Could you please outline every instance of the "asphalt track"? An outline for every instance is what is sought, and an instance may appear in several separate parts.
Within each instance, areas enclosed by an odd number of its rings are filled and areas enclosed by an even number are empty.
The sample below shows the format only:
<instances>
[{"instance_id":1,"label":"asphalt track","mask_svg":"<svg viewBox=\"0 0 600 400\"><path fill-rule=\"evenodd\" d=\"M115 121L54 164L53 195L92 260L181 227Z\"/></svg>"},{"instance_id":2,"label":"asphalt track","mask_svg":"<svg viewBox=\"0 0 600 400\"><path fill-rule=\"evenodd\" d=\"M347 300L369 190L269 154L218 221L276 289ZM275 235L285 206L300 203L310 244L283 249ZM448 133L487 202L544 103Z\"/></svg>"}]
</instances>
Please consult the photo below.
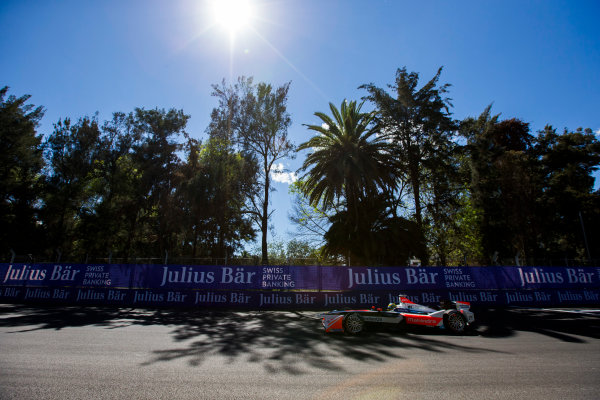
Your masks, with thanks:
<instances>
[{"instance_id":1,"label":"asphalt track","mask_svg":"<svg viewBox=\"0 0 600 400\"><path fill-rule=\"evenodd\" d=\"M556 310L493 310L478 313L479 325L470 335L454 336L441 331L424 328L403 333L373 332L357 337L324 334L314 312L254 312L142 310L95 308L54 308L11 305L0 305L0 399L379 399L598 399L600 395L600 316Z\"/></svg>"}]
</instances>

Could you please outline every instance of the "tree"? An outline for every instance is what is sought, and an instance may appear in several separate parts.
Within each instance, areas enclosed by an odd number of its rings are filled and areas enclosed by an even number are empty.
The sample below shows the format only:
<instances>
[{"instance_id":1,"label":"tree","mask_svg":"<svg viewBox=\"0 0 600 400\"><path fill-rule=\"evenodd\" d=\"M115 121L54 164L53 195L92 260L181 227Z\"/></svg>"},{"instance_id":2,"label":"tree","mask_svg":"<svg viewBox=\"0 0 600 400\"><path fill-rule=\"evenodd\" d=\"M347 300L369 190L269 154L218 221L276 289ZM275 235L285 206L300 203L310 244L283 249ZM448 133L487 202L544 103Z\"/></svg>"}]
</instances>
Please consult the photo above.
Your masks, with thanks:
<instances>
[{"instance_id":1,"label":"tree","mask_svg":"<svg viewBox=\"0 0 600 400\"><path fill-rule=\"evenodd\" d=\"M319 249L311 245L308 241L293 239L287 242L275 236L274 240L271 240L268 245L269 255L270 262L278 264L295 265L313 265L317 263L327 262ZM261 251L260 247L256 247L252 253L260 253Z\"/></svg>"},{"instance_id":2,"label":"tree","mask_svg":"<svg viewBox=\"0 0 600 400\"><path fill-rule=\"evenodd\" d=\"M288 216L289 220L297 227L297 231L296 236L300 237L305 241L320 247L323 244L324 236L330 225L330 218L336 213L336 209L325 212L321 204L317 205L311 205L308 197L304 195L304 181L298 180L289 186L289 194L293 197L292 211Z\"/></svg>"},{"instance_id":3,"label":"tree","mask_svg":"<svg viewBox=\"0 0 600 400\"><path fill-rule=\"evenodd\" d=\"M113 253L122 257L127 257L131 238L136 231L136 224L131 221L137 221L143 196L139 191L141 184L141 170L135 163L132 156L134 144L139 144L140 136L134 132L134 113L115 112L110 121L105 121L102 127L102 136L98 144L100 148L91 174L90 189L96 199L82 216L81 241L86 253L95 256Z\"/></svg>"},{"instance_id":4,"label":"tree","mask_svg":"<svg viewBox=\"0 0 600 400\"><path fill-rule=\"evenodd\" d=\"M431 253L436 259L436 265L447 266L450 254L456 250L456 243L451 240L450 232L457 230L457 220L461 209L460 196L465 187L461 173L461 147L442 135L441 140L437 141L440 137L432 139L428 144L436 147L431 150L431 156L423 162L425 173L422 193L424 201L425 233Z\"/></svg>"},{"instance_id":5,"label":"tree","mask_svg":"<svg viewBox=\"0 0 600 400\"><path fill-rule=\"evenodd\" d=\"M273 88L270 84L262 83L254 85L252 78L241 77L234 86L227 87L224 82L219 86L213 85L213 95L219 98L219 108L213 111L213 121L215 126L220 129L212 129L239 148L242 153L255 159L258 166L257 172L258 176L257 185L249 189L247 211L261 231L261 242L262 264L268 264L268 222L273 211L269 210L271 186L271 173L276 163L284 158L293 157L294 146L287 137L287 131L291 123L291 118L287 110L287 99L290 83L285 84L277 88Z\"/></svg>"},{"instance_id":6,"label":"tree","mask_svg":"<svg viewBox=\"0 0 600 400\"><path fill-rule=\"evenodd\" d=\"M188 116L180 110L147 110L138 108L128 114L115 112L111 121L105 122L98 136L90 146L93 161L89 167L79 169L85 172L85 192L74 220L77 238L73 240L80 253L95 255L113 252L127 259L137 254L163 255L165 251L174 256L180 251L181 227L184 219L180 199L175 195L181 183L181 161L177 154L183 146L177 139L184 131ZM63 158L71 163L77 158L74 154ZM56 156L56 148L51 151ZM60 185L66 187L63 181Z\"/></svg>"},{"instance_id":7,"label":"tree","mask_svg":"<svg viewBox=\"0 0 600 400\"><path fill-rule=\"evenodd\" d=\"M300 265L309 263L311 264L317 261L322 261L321 253L319 249L315 247L308 241L304 240L292 239L287 244L286 254L289 262L294 265Z\"/></svg>"},{"instance_id":8,"label":"tree","mask_svg":"<svg viewBox=\"0 0 600 400\"><path fill-rule=\"evenodd\" d=\"M179 239L178 234L182 217L181 208L175 199L175 189L179 184L180 176L178 172L180 167L180 160L177 153L182 149L182 144L177 140L181 134L185 134L185 129L189 116L181 110L171 109L167 110L161 109L148 110L136 108L133 114L133 127L135 135L139 140L133 145L132 158L141 175L140 178L138 192L141 202L138 209L141 217L146 218L140 222L146 223L149 231L146 235L147 242L145 251L158 251L162 255L166 251L173 254L178 246Z\"/></svg>"},{"instance_id":9,"label":"tree","mask_svg":"<svg viewBox=\"0 0 600 400\"><path fill-rule=\"evenodd\" d=\"M367 99L374 103L377 109L376 119L381 131L391 138L395 145L394 153L400 164L404 179L408 180L413 196L414 216L422 237L424 234L422 189L426 182L425 174L428 160L430 165L435 163L432 159L436 157L437 143L449 143L449 134L456 128L450 116L450 99L445 96L448 91L449 84L438 85L438 82L443 68L439 68L434 77L418 90L419 75L414 72L408 73L405 67L397 70L394 84L387 87L392 90L391 94L371 83L359 87L368 91ZM427 250L424 246L417 254L425 265L428 259Z\"/></svg>"},{"instance_id":10,"label":"tree","mask_svg":"<svg viewBox=\"0 0 600 400\"><path fill-rule=\"evenodd\" d=\"M507 251L523 260L536 255L536 243L539 232L539 227L535 218L536 212L536 201L540 194L539 176L537 162L533 154L533 138L529 131L529 124L515 118L498 122L491 131L492 141L492 149L495 153L492 160L497 175L493 175L496 179L496 190L501 192L496 211L502 211L501 219L497 219L494 225L489 226L490 231L503 232L505 236L500 243L505 243ZM489 212L494 212L487 203L486 206Z\"/></svg>"},{"instance_id":11,"label":"tree","mask_svg":"<svg viewBox=\"0 0 600 400\"><path fill-rule=\"evenodd\" d=\"M372 124L374 114L361 112L362 104L358 105L355 101L343 101L339 110L330 102L330 108L333 118L321 112L314 113L322 121L322 125L307 125L308 129L319 133L299 146L299 150L312 149L300 169L304 174L300 179L304 182L301 189L312 206L321 206L325 211L342 205L349 233L363 237L367 235L364 204L366 200L377 195L384 188L395 187L397 179L395 159L392 154L392 148L384 135L378 135L378 131ZM354 249L350 246L351 240L341 241L342 246L336 246L337 251L347 251L350 255Z\"/></svg>"},{"instance_id":12,"label":"tree","mask_svg":"<svg viewBox=\"0 0 600 400\"><path fill-rule=\"evenodd\" d=\"M0 251L5 252L12 248L15 252L34 251L39 250L41 240L37 226L38 218L38 209L36 203L41 195L43 162L41 141L41 135L37 135L36 128L44 113L43 107L26 104L30 98L29 94L18 98L13 95L6 98L8 87L3 87L0 91L0 224L3 228L0 232Z\"/></svg>"},{"instance_id":13,"label":"tree","mask_svg":"<svg viewBox=\"0 0 600 400\"><path fill-rule=\"evenodd\" d=\"M188 240L191 244L191 253L194 258L200 250L201 255L220 258L231 257L235 251L241 249L241 242L255 239L255 231L252 227L252 222L244 211L246 186L252 185L256 176L246 164L247 160L239 153L232 152L230 147L217 136L212 136L204 145L190 138L187 145L188 156L187 162L182 166L183 181L179 189L183 208L186 212L185 225Z\"/></svg>"},{"instance_id":14,"label":"tree","mask_svg":"<svg viewBox=\"0 0 600 400\"><path fill-rule=\"evenodd\" d=\"M325 235L326 244L323 249L324 254L333 257L340 255L348 255L347 264L360 265L400 265L404 263L420 248L424 246L416 222L392 215L386 195L381 194L377 196L370 196L361 200L359 206L361 213L361 217L357 224L346 210L337 213L330 220L331 226Z\"/></svg>"},{"instance_id":15,"label":"tree","mask_svg":"<svg viewBox=\"0 0 600 400\"><path fill-rule=\"evenodd\" d=\"M275 163L284 158L293 156L294 145L287 138L287 131L291 123L291 119L287 109L287 98L290 84L288 83L274 90L270 84L259 83L253 92L248 92L242 100L242 114L244 118L240 131L240 137L243 149L250 152L257 158L259 167L258 173L260 190L251 200L251 206L250 210L255 220L260 226L261 235L262 263L268 264L267 238L268 230L268 222L273 211L269 211L269 195L271 191L271 173Z\"/></svg>"},{"instance_id":16,"label":"tree","mask_svg":"<svg viewBox=\"0 0 600 400\"><path fill-rule=\"evenodd\" d=\"M481 210L473 207L473 200L467 184L461 192L457 194L456 203L457 208L453 215L452 221L447 227L442 236L447 241L448 257L448 265L468 265L470 261L480 262L485 259L482 247L480 230Z\"/></svg>"},{"instance_id":17,"label":"tree","mask_svg":"<svg viewBox=\"0 0 600 400\"><path fill-rule=\"evenodd\" d=\"M549 125L535 137L530 134L528 124L515 118L499 121L499 115L491 116L489 105L477 119L468 118L461 122L460 132L467 140L466 146L471 174L470 185L471 203L481 240L482 263L490 263L494 253L507 258L518 255L521 260L534 259L540 260L574 258L581 260L585 258L586 247L581 223L586 220L593 236L595 223L600 220L600 213L598 193L593 193L594 178L592 174L600 164L600 143L590 130L565 131L560 135Z\"/></svg>"},{"instance_id":18,"label":"tree","mask_svg":"<svg viewBox=\"0 0 600 400\"><path fill-rule=\"evenodd\" d=\"M93 195L90 191L91 174L94 168L94 163L99 157L99 143L101 134L96 117L83 117L73 124L69 118L58 121L54 126L54 131L47 139L45 143L45 154L49 170L46 177L43 212L43 220L49 237L48 242L50 248L65 256L73 255L77 237L77 230L81 221L82 212Z\"/></svg>"},{"instance_id":19,"label":"tree","mask_svg":"<svg viewBox=\"0 0 600 400\"><path fill-rule=\"evenodd\" d=\"M539 161L542 188L536 204L540 218L540 256L554 258L574 258L583 259L592 256L587 254L587 246L592 254L595 248L586 245L582 229L582 221L589 232L588 244L598 237L597 224L600 220L600 192L593 192L594 180L592 174L600 164L600 143L590 129L584 130L580 128L573 132L566 129L560 135L550 126L546 126L544 130L539 132L535 140L535 154Z\"/></svg>"},{"instance_id":20,"label":"tree","mask_svg":"<svg viewBox=\"0 0 600 400\"><path fill-rule=\"evenodd\" d=\"M467 150L471 171L470 188L473 206L478 211L483 257L479 262L488 263L493 262L494 254L513 259L517 254L522 260L536 255L537 242L540 231L539 221L536 217L536 201L541 195L540 179L538 163L533 150L533 138L530 134L528 124L517 119L498 121L499 115L491 116L489 105L477 119L469 118L462 121L460 131L467 140Z\"/></svg>"}]
</instances>

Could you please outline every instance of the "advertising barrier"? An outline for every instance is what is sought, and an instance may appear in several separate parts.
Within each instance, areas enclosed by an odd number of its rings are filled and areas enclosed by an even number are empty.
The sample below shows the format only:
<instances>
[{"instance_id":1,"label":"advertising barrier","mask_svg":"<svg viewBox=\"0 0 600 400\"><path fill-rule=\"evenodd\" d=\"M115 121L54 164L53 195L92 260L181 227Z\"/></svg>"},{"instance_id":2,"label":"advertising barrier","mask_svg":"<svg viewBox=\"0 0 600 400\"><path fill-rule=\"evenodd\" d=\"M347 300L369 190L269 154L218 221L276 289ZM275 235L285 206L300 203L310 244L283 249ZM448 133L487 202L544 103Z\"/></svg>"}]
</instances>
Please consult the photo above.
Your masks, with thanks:
<instances>
[{"instance_id":1,"label":"advertising barrier","mask_svg":"<svg viewBox=\"0 0 600 400\"><path fill-rule=\"evenodd\" d=\"M0 302L41 302L71 304L92 304L125 306L206 307L269 309L338 309L376 306L381 307L396 300L399 293L406 294L416 302L426 304L438 303L442 299L468 301L475 305L542 306L600 305L600 269L588 267L354 267L332 266L209 266L98 264L0 264Z\"/></svg>"}]
</instances>

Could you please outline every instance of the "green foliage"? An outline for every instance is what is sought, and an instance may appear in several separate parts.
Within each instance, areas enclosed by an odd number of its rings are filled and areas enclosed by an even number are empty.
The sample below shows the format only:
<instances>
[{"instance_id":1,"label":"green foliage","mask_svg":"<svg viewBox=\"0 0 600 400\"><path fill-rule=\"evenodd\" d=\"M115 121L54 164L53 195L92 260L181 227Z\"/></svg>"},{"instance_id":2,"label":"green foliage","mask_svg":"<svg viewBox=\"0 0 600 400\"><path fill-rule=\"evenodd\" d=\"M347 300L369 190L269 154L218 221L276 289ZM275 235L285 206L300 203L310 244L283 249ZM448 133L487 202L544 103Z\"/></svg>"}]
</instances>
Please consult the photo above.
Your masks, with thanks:
<instances>
[{"instance_id":1,"label":"green foliage","mask_svg":"<svg viewBox=\"0 0 600 400\"><path fill-rule=\"evenodd\" d=\"M377 135L378 131L372 124L374 116L372 113L361 113L362 104L358 105L355 101L343 101L339 110L330 102L330 108L333 118L320 112L314 114L323 121L323 125L307 125L308 129L319 133L299 146L299 150L311 149L313 150L306 158L301 169L306 174L301 178L304 182L302 190L309 198L311 206L319 204L326 210L344 201L347 210L354 214L358 212L356 205L363 199L371 195L377 194L381 187L395 187L394 159L391 153L391 147L383 135Z\"/></svg>"},{"instance_id":2,"label":"green foliage","mask_svg":"<svg viewBox=\"0 0 600 400\"><path fill-rule=\"evenodd\" d=\"M349 232L359 236L368 234L362 229L369 224L365 217L369 211L366 207L366 201L372 198L385 188L393 188L396 184L395 160L392 155L390 145L384 135L377 135L377 131L372 124L374 115L370 113L361 113L361 106L354 101L350 102L343 101L339 110L331 103L330 108L332 117L320 112L314 114L323 121L323 125L307 125L308 129L317 132L310 140L300 145L298 150L309 149L313 150L307 157L301 169L305 173L301 178L302 184L298 187L309 200L309 204L314 207L318 206L322 207L322 212L326 212L332 208L340 208L344 210L335 215L344 215L343 228L332 219L332 225L325 237L327 242L335 241L335 245L329 245L328 255L340 254L346 256L351 251L353 240L337 233L339 231Z\"/></svg>"},{"instance_id":3,"label":"green foliage","mask_svg":"<svg viewBox=\"0 0 600 400\"><path fill-rule=\"evenodd\" d=\"M481 240L480 224L481 218L481 210L474 207L470 193L465 189L463 192L459 193L456 199L457 207L451 222L443 232L437 232L439 240L446 240L445 247L447 251L447 262L443 264L441 255L438 255L439 263L445 265L463 265L468 264L473 261L478 262L483 259L483 250ZM433 228L437 230L437 226Z\"/></svg>"},{"instance_id":4,"label":"green foliage","mask_svg":"<svg viewBox=\"0 0 600 400\"><path fill-rule=\"evenodd\" d=\"M331 218L331 227L325 235L326 243L323 249L325 255L333 257L340 255L345 256L348 265L402 265L411 257L425 244L420 241L419 230L415 222L389 214L389 208L384 195L363 200L360 205L361 217L358 221L354 221L349 215L348 211L340 211Z\"/></svg>"},{"instance_id":5,"label":"green foliage","mask_svg":"<svg viewBox=\"0 0 600 400\"><path fill-rule=\"evenodd\" d=\"M310 242L296 239L291 239L287 244L286 254L289 260L290 259L292 264L301 264L303 260L311 260L320 259L321 253L319 249L312 246ZM291 261L293 260L298 260L295 262Z\"/></svg>"},{"instance_id":6,"label":"green foliage","mask_svg":"<svg viewBox=\"0 0 600 400\"><path fill-rule=\"evenodd\" d=\"M590 130L565 131L561 136L549 125L535 137L530 134L528 124L516 119L498 121L498 116L491 116L489 107L476 119L469 118L461 123L461 132L466 139L471 173L470 188L474 208L478 211L477 223L481 239L482 251L481 263L490 263L495 252L505 259L518 255L521 260L532 259L583 259L586 251L581 223L585 214L588 223L598 220L598 194L592 192L594 180L591 174L600 163L599 143Z\"/></svg>"},{"instance_id":7,"label":"green foliage","mask_svg":"<svg viewBox=\"0 0 600 400\"><path fill-rule=\"evenodd\" d=\"M257 177L254 185L247 187L247 212L261 231L261 257L263 265L268 263L268 222L273 211L269 209L269 196L272 189L271 176L275 163L284 158L293 157L294 145L289 141L287 131L291 123L291 118L287 110L287 101L290 83L274 88L269 84L261 82L255 85L252 78L240 77L233 86L227 86L224 81L219 85L213 85L213 95L219 99L219 105L211 114L213 120L209 128L210 134L224 139L233 145L247 157L253 159L258 167L254 171Z\"/></svg>"},{"instance_id":8,"label":"green foliage","mask_svg":"<svg viewBox=\"0 0 600 400\"><path fill-rule=\"evenodd\" d=\"M428 143L431 144L435 143L436 148L423 163L424 179L421 191L424 205L424 223L423 230L429 246L429 252L436 260L435 265L448 266L450 254L457 250L457 243L452 238L451 232L459 232L460 230L457 225L460 219L459 215L462 209L461 194L465 189L464 175L461 170L463 161L462 149L447 136L442 135Z\"/></svg>"},{"instance_id":9,"label":"green foliage","mask_svg":"<svg viewBox=\"0 0 600 400\"><path fill-rule=\"evenodd\" d=\"M189 116L179 109L136 109L128 114L115 112L111 120L100 124L96 116L59 120L43 142L36 130L44 109L28 104L29 96L8 96L8 87L0 89L0 245L0 252L36 253L50 259L61 255L62 260L77 261L108 255L128 260L143 256L231 258L261 232L261 262L384 265L398 265L415 256L427 264L430 256L437 265L488 264L494 261L514 263L516 254L522 262L568 259L583 263L600 255L594 245L600 240L600 191L594 192L594 173L600 165L600 142L590 129L558 132L549 125L535 136L530 133L528 124L518 119L500 120L488 106L479 117L456 122L450 118L449 84L439 84L441 70L420 88L418 74L398 69L394 83L385 90L370 84L363 86L376 110L362 113L362 104L344 101L339 108L330 103L330 114L316 112L320 124L306 126L314 135L298 149L310 151L301 168L302 178L289 188L295 204L290 220L299 227L297 238L286 243L280 240L267 243L272 171L282 159L292 157L295 148L286 135L292 121L287 109L289 83L277 88L242 76L231 87L224 83L212 87L219 104L213 109L205 142L193 138L185 131ZM454 138L457 127L463 141Z\"/></svg>"},{"instance_id":10,"label":"green foliage","mask_svg":"<svg viewBox=\"0 0 600 400\"><path fill-rule=\"evenodd\" d=\"M37 135L36 128L45 111L41 106L36 107L28 103L29 95L18 97L11 95L7 97L8 87L2 87L0 91L0 224L2 228L0 232L0 252L6 253L12 248L15 252L33 251L38 250L42 244L42 237L36 221L38 211L37 202L42 191L42 173L43 163L41 141L41 136Z\"/></svg>"},{"instance_id":11,"label":"green foliage","mask_svg":"<svg viewBox=\"0 0 600 400\"><path fill-rule=\"evenodd\" d=\"M469 155L471 174L470 186L474 207L480 211L479 229L481 234L483 255L479 263L490 263L495 252L506 258L513 257L518 253L521 258L532 257L538 228L534 218L535 199L539 196L539 181L536 172L536 160L532 151L532 137L529 133L528 124L516 119L498 121L498 116L491 117L490 113L491 107L487 107L477 120L469 118L462 122L461 132L467 139L467 150Z\"/></svg>"},{"instance_id":12,"label":"green foliage","mask_svg":"<svg viewBox=\"0 0 600 400\"><path fill-rule=\"evenodd\" d=\"M450 84L438 84L442 69L440 68L434 77L419 89L419 74L414 72L408 73L405 67L397 70L394 84L388 85L391 93L370 83L359 87L367 90L368 94L366 98L376 105L376 121L381 131L393 141L395 161L399 166L400 178L403 182L402 188L406 183L412 192L412 201L414 208L414 218L419 229L419 236L424 237L426 227L424 223L424 210L428 207L424 203L423 192L428 183L435 194L430 198L435 202L441 201L440 195L446 197L451 196L440 192L445 189L440 185L434 183L435 177L439 176L440 166L445 159L445 148L452 149L451 133L456 127L450 116L450 99L446 97ZM425 265L428 261L428 253L426 247L422 247L416 254ZM431 221L438 222L439 213L435 213ZM452 175L444 173L445 177ZM443 179L437 179L438 184Z\"/></svg>"},{"instance_id":13,"label":"green foliage","mask_svg":"<svg viewBox=\"0 0 600 400\"><path fill-rule=\"evenodd\" d=\"M306 265L329 264L330 259L325 256L320 248L315 246L308 241L299 239L293 239L287 242L284 240L276 237L268 243L268 256L271 264L290 265ZM261 249L260 246L253 248L252 254L261 254Z\"/></svg>"},{"instance_id":14,"label":"green foliage","mask_svg":"<svg viewBox=\"0 0 600 400\"><path fill-rule=\"evenodd\" d=\"M48 237L48 244L52 252L62 253L69 257L74 250L76 239L79 235L77 231L86 212L84 205L90 201L93 194L90 190L95 162L99 157L100 149L98 145L101 133L96 118L83 117L73 124L70 119L59 120L55 125L53 133L49 135L44 144L47 163L50 172L46 178L43 202L42 218Z\"/></svg>"},{"instance_id":15,"label":"green foliage","mask_svg":"<svg viewBox=\"0 0 600 400\"><path fill-rule=\"evenodd\" d=\"M588 245L592 257L599 257L594 245L599 237L597 225L600 220L600 193L593 191L594 179L592 174L600 164L600 143L590 129L584 130L580 128L573 133L566 129L560 135L550 126L546 126L544 130L539 132L535 142L535 154L538 158L541 190L536 203L540 219L539 250L540 256L552 258L560 257L586 259L588 255L582 229L586 227L589 231Z\"/></svg>"},{"instance_id":16,"label":"green foliage","mask_svg":"<svg viewBox=\"0 0 600 400\"><path fill-rule=\"evenodd\" d=\"M297 235L303 237L309 242L316 243L320 246L323 244L324 236L330 225L330 218L335 214L335 210L325 212L321 204L315 205L310 204L309 196L305 196L305 181L298 180L289 186L289 193L293 198L292 212L288 216L290 220L297 228Z\"/></svg>"},{"instance_id":17,"label":"green foliage","mask_svg":"<svg viewBox=\"0 0 600 400\"><path fill-rule=\"evenodd\" d=\"M240 250L242 242L254 239L255 233L252 222L244 211L245 203L245 186L253 186L256 175L248 172L252 170L252 161L233 151L229 146L215 135L204 146L191 138L187 144L188 160L182 169L183 180L178 193L182 201L182 205L186 215L184 224L186 233L185 238L186 247L191 248L191 256L231 257L236 250Z\"/></svg>"}]
</instances>

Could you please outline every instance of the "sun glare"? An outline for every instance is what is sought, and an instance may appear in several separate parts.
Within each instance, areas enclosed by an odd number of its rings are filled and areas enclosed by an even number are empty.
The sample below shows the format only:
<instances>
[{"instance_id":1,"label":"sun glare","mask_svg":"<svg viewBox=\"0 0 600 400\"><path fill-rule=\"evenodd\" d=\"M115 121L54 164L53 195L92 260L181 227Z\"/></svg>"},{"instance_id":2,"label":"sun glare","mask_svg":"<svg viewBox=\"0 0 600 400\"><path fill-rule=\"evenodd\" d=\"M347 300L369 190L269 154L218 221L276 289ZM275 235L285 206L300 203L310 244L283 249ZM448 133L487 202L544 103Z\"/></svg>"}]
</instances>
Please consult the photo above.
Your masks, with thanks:
<instances>
[{"instance_id":1,"label":"sun glare","mask_svg":"<svg viewBox=\"0 0 600 400\"><path fill-rule=\"evenodd\" d=\"M253 17L253 10L249 0L215 0L213 3L213 11L216 22L231 33L235 33L249 24Z\"/></svg>"}]
</instances>

